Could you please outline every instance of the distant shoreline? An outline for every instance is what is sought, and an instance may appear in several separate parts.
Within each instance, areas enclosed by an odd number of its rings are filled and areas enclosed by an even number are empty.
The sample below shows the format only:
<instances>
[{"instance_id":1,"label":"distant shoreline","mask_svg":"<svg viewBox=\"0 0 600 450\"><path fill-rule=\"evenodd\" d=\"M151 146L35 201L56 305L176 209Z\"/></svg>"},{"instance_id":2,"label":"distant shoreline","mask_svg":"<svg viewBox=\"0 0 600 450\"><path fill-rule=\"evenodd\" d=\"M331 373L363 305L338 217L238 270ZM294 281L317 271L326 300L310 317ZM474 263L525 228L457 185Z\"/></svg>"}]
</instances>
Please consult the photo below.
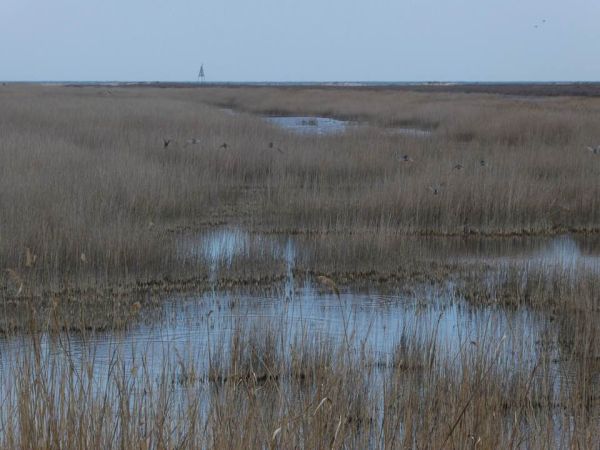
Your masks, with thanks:
<instances>
[{"instance_id":1,"label":"distant shoreline","mask_svg":"<svg viewBox=\"0 0 600 450\"><path fill-rule=\"evenodd\" d=\"M187 88L242 88L246 87L295 89L302 88L337 89L381 90L401 90L419 92L476 93L527 96L573 96L600 97L600 82L570 82L566 81L556 82L415 82L202 82L145 82L97 81L88 81L14 82L6 81L2 84L19 84L44 85L74 87L114 87Z\"/></svg>"}]
</instances>

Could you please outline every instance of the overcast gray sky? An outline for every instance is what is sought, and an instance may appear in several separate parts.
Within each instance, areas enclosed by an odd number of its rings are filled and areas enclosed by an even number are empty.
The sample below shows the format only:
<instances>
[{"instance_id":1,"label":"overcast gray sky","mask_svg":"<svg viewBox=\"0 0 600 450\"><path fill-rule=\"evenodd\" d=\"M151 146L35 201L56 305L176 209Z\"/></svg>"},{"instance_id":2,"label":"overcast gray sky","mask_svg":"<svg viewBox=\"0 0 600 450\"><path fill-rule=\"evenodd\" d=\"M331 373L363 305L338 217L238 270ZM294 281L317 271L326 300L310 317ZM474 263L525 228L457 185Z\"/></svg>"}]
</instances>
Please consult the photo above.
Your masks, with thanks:
<instances>
[{"instance_id":1,"label":"overcast gray sky","mask_svg":"<svg viewBox=\"0 0 600 450\"><path fill-rule=\"evenodd\" d=\"M205 64L207 81L443 81L600 80L600 0L594 0L319 0L0 0L0 80L98 80L195 81L201 61Z\"/></svg>"}]
</instances>

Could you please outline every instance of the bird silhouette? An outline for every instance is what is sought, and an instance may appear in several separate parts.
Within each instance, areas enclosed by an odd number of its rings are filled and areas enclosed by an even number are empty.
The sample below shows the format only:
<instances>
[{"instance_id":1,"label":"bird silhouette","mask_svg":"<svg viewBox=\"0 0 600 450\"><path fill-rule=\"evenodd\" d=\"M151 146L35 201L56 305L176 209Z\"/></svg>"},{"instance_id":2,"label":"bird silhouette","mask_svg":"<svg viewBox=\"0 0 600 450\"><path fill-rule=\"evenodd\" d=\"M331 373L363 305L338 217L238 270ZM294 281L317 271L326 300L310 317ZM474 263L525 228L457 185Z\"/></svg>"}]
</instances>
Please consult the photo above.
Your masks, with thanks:
<instances>
[{"instance_id":1,"label":"bird silhouette","mask_svg":"<svg viewBox=\"0 0 600 450\"><path fill-rule=\"evenodd\" d=\"M442 192L442 188L446 186L446 183L444 182L429 186L429 190L431 191L433 195L437 195L441 193Z\"/></svg>"},{"instance_id":2,"label":"bird silhouette","mask_svg":"<svg viewBox=\"0 0 600 450\"><path fill-rule=\"evenodd\" d=\"M270 149L274 149L275 148L279 153L284 154L284 151L279 147L275 147L275 144L273 142L269 142L268 144L268 148Z\"/></svg>"},{"instance_id":3,"label":"bird silhouette","mask_svg":"<svg viewBox=\"0 0 600 450\"><path fill-rule=\"evenodd\" d=\"M461 170L465 167L461 164L457 164L452 168L455 170Z\"/></svg>"},{"instance_id":4,"label":"bird silhouette","mask_svg":"<svg viewBox=\"0 0 600 450\"><path fill-rule=\"evenodd\" d=\"M227 149L228 147L228 145L225 141L219 148L219 149L223 148L221 149Z\"/></svg>"},{"instance_id":5,"label":"bird silhouette","mask_svg":"<svg viewBox=\"0 0 600 450\"><path fill-rule=\"evenodd\" d=\"M485 167L487 164L485 160L480 160L480 166Z\"/></svg>"},{"instance_id":6,"label":"bird silhouette","mask_svg":"<svg viewBox=\"0 0 600 450\"><path fill-rule=\"evenodd\" d=\"M200 143L200 139L198 138L193 138L186 140L185 145L185 146L190 145L195 145Z\"/></svg>"},{"instance_id":7,"label":"bird silhouette","mask_svg":"<svg viewBox=\"0 0 600 450\"><path fill-rule=\"evenodd\" d=\"M586 149L588 150L593 154L597 155L600 154L600 145L599 145L595 147L587 146Z\"/></svg>"},{"instance_id":8,"label":"bird silhouette","mask_svg":"<svg viewBox=\"0 0 600 450\"><path fill-rule=\"evenodd\" d=\"M172 139L169 139L163 138L163 148L167 148L172 142Z\"/></svg>"},{"instance_id":9,"label":"bird silhouette","mask_svg":"<svg viewBox=\"0 0 600 450\"><path fill-rule=\"evenodd\" d=\"M400 162L413 162L414 160L408 155L403 155L398 158Z\"/></svg>"}]
</instances>

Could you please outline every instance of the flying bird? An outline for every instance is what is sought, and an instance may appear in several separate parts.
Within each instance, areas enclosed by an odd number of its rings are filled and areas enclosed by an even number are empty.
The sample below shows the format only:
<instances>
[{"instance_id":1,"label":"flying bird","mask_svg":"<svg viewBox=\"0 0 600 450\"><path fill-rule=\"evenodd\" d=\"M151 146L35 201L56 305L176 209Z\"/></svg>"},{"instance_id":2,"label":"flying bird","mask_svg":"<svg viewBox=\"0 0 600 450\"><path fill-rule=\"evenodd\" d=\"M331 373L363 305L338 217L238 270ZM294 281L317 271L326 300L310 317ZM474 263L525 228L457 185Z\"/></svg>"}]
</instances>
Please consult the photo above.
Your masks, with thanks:
<instances>
[{"instance_id":1,"label":"flying bird","mask_svg":"<svg viewBox=\"0 0 600 450\"><path fill-rule=\"evenodd\" d=\"M455 170L461 170L465 167L461 164L457 164L452 168Z\"/></svg>"},{"instance_id":2,"label":"flying bird","mask_svg":"<svg viewBox=\"0 0 600 450\"><path fill-rule=\"evenodd\" d=\"M193 145L201 143L199 138L192 138L187 140L186 139L185 145Z\"/></svg>"},{"instance_id":3,"label":"flying bird","mask_svg":"<svg viewBox=\"0 0 600 450\"><path fill-rule=\"evenodd\" d=\"M273 142L269 142L268 144L268 148L271 149L275 148L275 144ZM280 147L276 147L276 149L279 153L284 154L284 152Z\"/></svg>"},{"instance_id":4,"label":"flying bird","mask_svg":"<svg viewBox=\"0 0 600 450\"><path fill-rule=\"evenodd\" d=\"M170 145L172 141L171 139L167 139L163 138L163 148L166 148Z\"/></svg>"},{"instance_id":5,"label":"flying bird","mask_svg":"<svg viewBox=\"0 0 600 450\"><path fill-rule=\"evenodd\" d=\"M224 143L220 145L219 149L227 149L228 147L228 145L225 141Z\"/></svg>"},{"instance_id":6,"label":"flying bird","mask_svg":"<svg viewBox=\"0 0 600 450\"><path fill-rule=\"evenodd\" d=\"M593 154L598 155L596 154L600 154L600 145L599 145L595 147L587 146L586 149L588 150Z\"/></svg>"},{"instance_id":7,"label":"flying bird","mask_svg":"<svg viewBox=\"0 0 600 450\"><path fill-rule=\"evenodd\" d=\"M445 185L445 183L439 183L441 184L429 186L429 190L431 191L433 195L437 195L441 193L442 189Z\"/></svg>"},{"instance_id":8,"label":"flying bird","mask_svg":"<svg viewBox=\"0 0 600 450\"><path fill-rule=\"evenodd\" d=\"M414 160L408 155L403 155L398 158L400 162L413 162Z\"/></svg>"}]
</instances>

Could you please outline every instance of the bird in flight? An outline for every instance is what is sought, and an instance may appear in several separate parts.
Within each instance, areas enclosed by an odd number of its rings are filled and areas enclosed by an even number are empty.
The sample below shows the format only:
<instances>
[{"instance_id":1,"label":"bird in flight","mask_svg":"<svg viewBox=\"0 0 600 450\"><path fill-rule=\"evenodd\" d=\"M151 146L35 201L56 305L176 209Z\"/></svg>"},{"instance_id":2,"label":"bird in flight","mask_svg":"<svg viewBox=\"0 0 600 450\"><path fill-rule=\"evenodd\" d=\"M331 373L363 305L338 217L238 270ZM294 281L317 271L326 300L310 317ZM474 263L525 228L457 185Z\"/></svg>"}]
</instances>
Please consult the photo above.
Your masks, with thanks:
<instances>
[{"instance_id":1,"label":"bird in flight","mask_svg":"<svg viewBox=\"0 0 600 450\"><path fill-rule=\"evenodd\" d=\"M441 193L442 192L442 188L446 186L446 183L444 182L438 184L429 186L429 190L431 191L433 195L437 195Z\"/></svg>"},{"instance_id":2,"label":"bird in flight","mask_svg":"<svg viewBox=\"0 0 600 450\"><path fill-rule=\"evenodd\" d=\"M275 148L279 153L284 154L284 151L279 147L275 147L275 144L273 142L269 142L268 144L268 148L270 149L274 149Z\"/></svg>"},{"instance_id":3,"label":"bird in flight","mask_svg":"<svg viewBox=\"0 0 600 450\"><path fill-rule=\"evenodd\" d=\"M600 154L600 145L599 145L595 147L588 146L586 147L591 153L596 155Z\"/></svg>"},{"instance_id":4,"label":"bird in flight","mask_svg":"<svg viewBox=\"0 0 600 450\"><path fill-rule=\"evenodd\" d=\"M193 145L201 143L199 138L192 138L187 140L186 139L185 146L189 145Z\"/></svg>"}]
</instances>

